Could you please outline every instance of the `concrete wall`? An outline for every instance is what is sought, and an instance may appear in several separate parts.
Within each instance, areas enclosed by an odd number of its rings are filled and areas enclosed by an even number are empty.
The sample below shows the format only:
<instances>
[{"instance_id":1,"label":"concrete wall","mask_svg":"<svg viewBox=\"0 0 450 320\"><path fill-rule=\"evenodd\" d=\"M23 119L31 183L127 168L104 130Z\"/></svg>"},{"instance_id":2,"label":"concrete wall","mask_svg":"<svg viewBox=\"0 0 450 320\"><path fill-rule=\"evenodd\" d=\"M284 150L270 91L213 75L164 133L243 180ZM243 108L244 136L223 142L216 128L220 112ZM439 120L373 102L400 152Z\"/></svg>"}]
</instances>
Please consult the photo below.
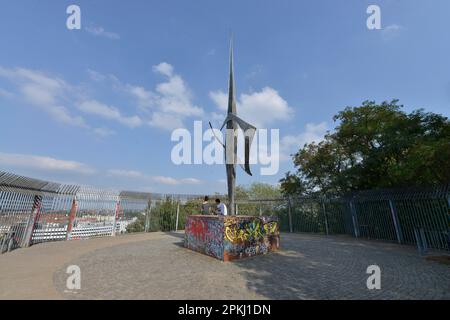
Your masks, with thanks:
<instances>
[{"instance_id":1,"label":"concrete wall","mask_svg":"<svg viewBox=\"0 0 450 320\"><path fill-rule=\"evenodd\" d=\"M185 230L185 246L190 249L226 261L268 253L278 249L280 245L278 218L274 217L229 216L228 217L206 216L189 216L186 223Z\"/></svg>"}]
</instances>

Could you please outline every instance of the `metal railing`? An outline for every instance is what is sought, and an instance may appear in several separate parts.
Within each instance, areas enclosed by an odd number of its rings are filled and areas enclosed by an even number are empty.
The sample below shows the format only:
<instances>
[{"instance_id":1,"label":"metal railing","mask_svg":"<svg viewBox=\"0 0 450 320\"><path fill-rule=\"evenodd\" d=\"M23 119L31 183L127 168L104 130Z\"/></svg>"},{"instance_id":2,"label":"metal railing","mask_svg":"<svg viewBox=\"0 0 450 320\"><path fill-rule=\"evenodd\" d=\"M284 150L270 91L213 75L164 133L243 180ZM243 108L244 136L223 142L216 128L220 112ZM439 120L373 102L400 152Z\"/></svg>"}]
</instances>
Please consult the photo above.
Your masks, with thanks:
<instances>
[{"instance_id":1,"label":"metal railing","mask_svg":"<svg viewBox=\"0 0 450 320\"><path fill-rule=\"evenodd\" d=\"M143 213L147 207L151 194L101 189L82 186L59 184L25 177L0 171L0 237L3 251L7 248L24 247L40 242L62 240L82 239L101 236L111 236L115 234L121 220L127 220L130 213Z\"/></svg>"},{"instance_id":2,"label":"metal railing","mask_svg":"<svg viewBox=\"0 0 450 320\"><path fill-rule=\"evenodd\" d=\"M424 250L420 246L442 250L450 250L450 186L428 188L410 188L404 189L360 192L352 196L348 201L351 208L350 212L355 221L354 236L393 241L403 244L418 245L420 251Z\"/></svg>"},{"instance_id":3,"label":"metal railing","mask_svg":"<svg viewBox=\"0 0 450 320\"><path fill-rule=\"evenodd\" d=\"M446 186L429 188L414 188L368 191L359 192L342 197L331 198L311 197L291 197L286 199L246 200L237 200L236 205L236 213L246 215L277 215L280 220L280 230L286 232L296 232L319 233L327 235L338 234L347 234L359 238L374 239L395 242L408 245L417 245L421 253L430 248L440 250L450 251L450 185Z\"/></svg>"},{"instance_id":4,"label":"metal railing","mask_svg":"<svg viewBox=\"0 0 450 320\"><path fill-rule=\"evenodd\" d=\"M117 232L132 231L172 231L184 229L186 217L192 214L199 214L203 196L197 195L179 195L110 190L48 182L24 177L0 171L0 244L9 244L11 248L27 246L36 243L47 241L82 239L101 236L114 236ZM336 198L304 197L294 197L274 199L237 199L235 211L239 215L251 215L255 216L272 215L278 216L280 223L280 230L286 232L299 232L318 233L326 235L346 234L359 238L376 239L417 246L422 253L429 248L441 250L450 250L450 197L449 186L431 188L367 191Z\"/></svg>"}]
</instances>

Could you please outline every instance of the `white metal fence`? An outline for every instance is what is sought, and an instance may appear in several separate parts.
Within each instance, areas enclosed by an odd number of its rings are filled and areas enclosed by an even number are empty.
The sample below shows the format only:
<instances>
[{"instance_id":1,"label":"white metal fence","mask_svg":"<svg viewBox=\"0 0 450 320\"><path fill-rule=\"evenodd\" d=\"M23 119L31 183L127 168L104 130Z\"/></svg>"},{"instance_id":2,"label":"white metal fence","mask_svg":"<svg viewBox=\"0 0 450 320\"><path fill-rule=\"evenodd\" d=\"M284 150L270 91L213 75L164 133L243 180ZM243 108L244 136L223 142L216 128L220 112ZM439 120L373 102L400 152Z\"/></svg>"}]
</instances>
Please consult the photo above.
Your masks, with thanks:
<instances>
[{"instance_id":1,"label":"white metal fence","mask_svg":"<svg viewBox=\"0 0 450 320\"><path fill-rule=\"evenodd\" d=\"M48 241L86 239L95 237L110 236L124 232L129 223L139 219L143 223L142 230L149 231L171 231L183 228L186 217L194 212L200 213L201 196L195 195L174 195L110 190L54 183L24 177L0 171L0 242L1 250L10 249ZM266 200L237 200L236 205L236 213L243 215L277 215L280 220L280 230L288 232L309 232L329 234L347 234L357 237L394 241L402 244L417 245L422 253L431 248L450 251L450 186L415 190L411 189L359 192L350 196L330 199L309 197L300 197Z\"/></svg>"},{"instance_id":2,"label":"white metal fence","mask_svg":"<svg viewBox=\"0 0 450 320\"><path fill-rule=\"evenodd\" d=\"M145 193L111 190L80 186L59 184L25 177L0 171L0 242L2 251L8 248L28 246L34 243L50 241L85 239L94 237L113 236L118 232L123 232L127 224L134 220L132 216L144 212L153 194Z\"/></svg>"}]
</instances>

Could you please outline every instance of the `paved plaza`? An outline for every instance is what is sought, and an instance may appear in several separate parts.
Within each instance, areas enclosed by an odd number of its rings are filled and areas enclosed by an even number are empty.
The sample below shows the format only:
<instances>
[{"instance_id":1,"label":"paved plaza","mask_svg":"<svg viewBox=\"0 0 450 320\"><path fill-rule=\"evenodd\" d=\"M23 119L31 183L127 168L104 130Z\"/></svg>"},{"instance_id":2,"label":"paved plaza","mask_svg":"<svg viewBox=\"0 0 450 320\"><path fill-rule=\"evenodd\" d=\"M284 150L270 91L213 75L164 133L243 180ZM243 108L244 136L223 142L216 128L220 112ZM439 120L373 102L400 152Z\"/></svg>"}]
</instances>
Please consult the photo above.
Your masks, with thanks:
<instances>
[{"instance_id":1,"label":"paved plaza","mask_svg":"<svg viewBox=\"0 0 450 320\"><path fill-rule=\"evenodd\" d=\"M419 256L415 248L382 242L359 240L344 236L324 236L304 234L281 234L281 251L267 255L255 257L233 262L222 262L201 254L183 248L183 233L166 233L159 232L75 241L46 243L0 255L0 299L22 298L29 299L450 299L450 266L427 260ZM66 286L67 275L66 270L69 265L78 265L81 271L81 290L68 290ZM367 267L375 264L381 268L381 290L368 290L366 284L368 276Z\"/></svg>"}]
</instances>

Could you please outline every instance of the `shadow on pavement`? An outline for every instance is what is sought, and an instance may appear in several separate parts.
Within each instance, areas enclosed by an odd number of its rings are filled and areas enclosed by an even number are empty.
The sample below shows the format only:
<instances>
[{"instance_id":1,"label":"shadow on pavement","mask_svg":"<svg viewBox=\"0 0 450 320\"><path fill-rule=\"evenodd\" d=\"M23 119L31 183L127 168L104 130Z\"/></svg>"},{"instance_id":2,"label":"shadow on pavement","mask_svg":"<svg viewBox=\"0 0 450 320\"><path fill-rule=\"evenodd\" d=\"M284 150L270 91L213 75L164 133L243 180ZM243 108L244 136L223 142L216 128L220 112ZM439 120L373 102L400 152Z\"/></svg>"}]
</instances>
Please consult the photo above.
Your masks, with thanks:
<instances>
[{"instance_id":1,"label":"shadow on pavement","mask_svg":"<svg viewBox=\"0 0 450 320\"><path fill-rule=\"evenodd\" d=\"M176 232L163 232L168 235L182 240L179 242L175 242L174 245L185 248L184 243L184 233Z\"/></svg>"},{"instance_id":2,"label":"shadow on pavement","mask_svg":"<svg viewBox=\"0 0 450 320\"><path fill-rule=\"evenodd\" d=\"M401 247L393 248L388 244L379 244L361 243L352 239L339 239L301 235L293 235L283 234L281 240L281 250L264 256L257 256L233 262L241 269L240 273L246 280L249 289L270 299L425 299L429 294L430 290L441 298L449 298L442 282L450 278L439 266L427 264L420 257L410 254L410 250L405 250ZM382 290L368 290L367 285L367 268L371 265L379 265L382 271ZM437 271L439 275L430 282L430 275Z\"/></svg>"}]
</instances>

